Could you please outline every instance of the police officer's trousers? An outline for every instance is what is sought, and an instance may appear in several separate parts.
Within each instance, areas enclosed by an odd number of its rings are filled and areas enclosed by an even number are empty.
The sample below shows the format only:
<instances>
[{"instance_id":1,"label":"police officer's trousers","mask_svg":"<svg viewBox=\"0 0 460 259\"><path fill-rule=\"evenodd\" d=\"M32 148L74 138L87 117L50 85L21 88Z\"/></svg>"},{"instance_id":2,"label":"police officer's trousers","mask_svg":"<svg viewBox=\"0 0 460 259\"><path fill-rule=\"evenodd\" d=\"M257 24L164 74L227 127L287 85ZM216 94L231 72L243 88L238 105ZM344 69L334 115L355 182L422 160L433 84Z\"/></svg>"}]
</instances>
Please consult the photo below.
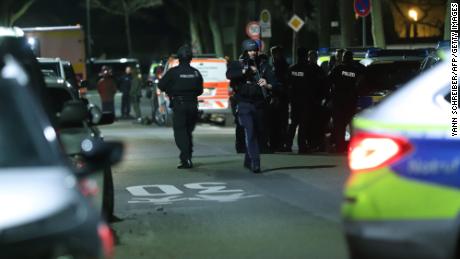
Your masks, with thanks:
<instances>
[{"instance_id":1,"label":"police officer's trousers","mask_svg":"<svg viewBox=\"0 0 460 259\"><path fill-rule=\"evenodd\" d=\"M185 161L192 158L193 146L192 133L195 127L197 119L198 113L198 104L197 100L181 100L176 97L173 101L173 109L174 113L173 118L173 124L174 136L176 144L180 151L180 155L179 157L181 161Z\"/></svg>"},{"instance_id":2,"label":"police officer's trousers","mask_svg":"<svg viewBox=\"0 0 460 259\"><path fill-rule=\"evenodd\" d=\"M246 155L245 153L245 165L254 168L260 168L260 152L258 140L258 136L262 134L263 126L263 109L258 109L254 104L246 102L239 102L237 110L238 110L238 116L240 123L245 129Z\"/></svg>"}]
</instances>

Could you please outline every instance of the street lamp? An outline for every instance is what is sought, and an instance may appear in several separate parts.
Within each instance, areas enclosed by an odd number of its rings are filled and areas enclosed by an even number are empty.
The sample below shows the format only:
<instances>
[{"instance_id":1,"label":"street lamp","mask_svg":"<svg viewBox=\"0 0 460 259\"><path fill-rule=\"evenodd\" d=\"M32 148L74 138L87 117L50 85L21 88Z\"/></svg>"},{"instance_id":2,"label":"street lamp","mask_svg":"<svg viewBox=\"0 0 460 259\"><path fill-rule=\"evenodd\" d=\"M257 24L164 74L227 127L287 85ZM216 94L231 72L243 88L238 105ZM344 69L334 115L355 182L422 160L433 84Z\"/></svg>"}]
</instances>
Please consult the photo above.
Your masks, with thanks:
<instances>
[{"instance_id":1,"label":"street lamp","mask_svg":"<svg viewBox=\"0 0 460 259\"><path fill-rule=\"evenodd\" d=\"M414 22L417 22L418 18L418 13L415 9L411 8L410 10L409 8L408 15Z\"/></svg>"},{"instance_id":2,"label":"street lamp","mask_svg":"<svg viewBox=\"0 0 460 259\"><path fill-rule=\"evenodd\" d=\"M417 36L417 29L418 13L416 9L410 8L412 9L409 9L408 13L409 19L410 17L411 21L412 19L410 28L412 29L413 26L414 30L414 38L418 37ZM409 34L410 36L410 31Z\"/></svg>"}]
</instances>

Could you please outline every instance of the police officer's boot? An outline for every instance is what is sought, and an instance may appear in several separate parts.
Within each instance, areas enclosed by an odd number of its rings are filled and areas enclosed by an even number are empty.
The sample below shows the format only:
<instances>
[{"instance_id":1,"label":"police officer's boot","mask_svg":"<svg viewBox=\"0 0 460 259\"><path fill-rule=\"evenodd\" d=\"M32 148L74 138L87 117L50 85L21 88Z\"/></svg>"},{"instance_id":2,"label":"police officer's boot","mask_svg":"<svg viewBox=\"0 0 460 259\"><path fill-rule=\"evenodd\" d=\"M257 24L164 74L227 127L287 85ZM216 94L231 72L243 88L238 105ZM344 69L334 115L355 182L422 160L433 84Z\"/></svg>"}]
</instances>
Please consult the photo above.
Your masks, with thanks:
<instances>
[{"instance_id":1,"label":"police officer's boot","mask_svg":"<svg viewBox=\"0 0 460 259\"><path fill-rule=\"evenodd\" d=\"M191 160L190 159L186 159L188 160L181 161L179 165L176 167L179 169L189 169L193 167L193 164Z\"/></svg>"},{"instance_id":2,"label":"police officer's boot","mask_svg":"<svg viewBox=\"0 0 460 259\"><path fill-rule=\"evenodd\" d=\"M247 153L245 154L244 163L244 167L248 169L251 169L251 161Z\"/></svg>"}]
</instances>

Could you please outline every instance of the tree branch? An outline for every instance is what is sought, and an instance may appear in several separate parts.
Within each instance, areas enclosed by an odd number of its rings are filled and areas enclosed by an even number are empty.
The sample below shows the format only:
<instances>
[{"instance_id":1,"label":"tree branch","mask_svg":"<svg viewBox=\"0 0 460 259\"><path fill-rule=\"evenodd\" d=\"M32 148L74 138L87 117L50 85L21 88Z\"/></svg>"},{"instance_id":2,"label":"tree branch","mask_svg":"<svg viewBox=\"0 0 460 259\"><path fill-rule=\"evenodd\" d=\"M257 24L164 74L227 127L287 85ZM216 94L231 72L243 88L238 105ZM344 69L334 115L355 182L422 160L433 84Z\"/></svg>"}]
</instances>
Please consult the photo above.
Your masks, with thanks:
<instances>
[{"instance_id":1,"label":"tree branch","mask_svg":"<svg viewBox=\"0 0 460 259\"><path fill-rule=\"evenodd\" d=\"M30 0L24 4L19 11L14 14L11 18L9 26L15 25L14 24L21 16L23 16L35 1L36 0Z\"/></svg>"}]
</instances>

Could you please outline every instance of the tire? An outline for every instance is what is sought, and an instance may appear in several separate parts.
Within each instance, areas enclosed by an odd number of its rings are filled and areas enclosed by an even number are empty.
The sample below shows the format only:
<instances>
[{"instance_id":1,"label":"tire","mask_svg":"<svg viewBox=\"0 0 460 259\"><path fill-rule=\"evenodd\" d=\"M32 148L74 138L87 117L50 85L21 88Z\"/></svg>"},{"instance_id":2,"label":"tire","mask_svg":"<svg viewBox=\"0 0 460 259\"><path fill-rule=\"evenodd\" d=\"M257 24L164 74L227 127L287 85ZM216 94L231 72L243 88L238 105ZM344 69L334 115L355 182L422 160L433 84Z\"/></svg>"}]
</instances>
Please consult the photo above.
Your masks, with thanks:
<instances>
[{"instance_id":1,"label":"tire","mask_svg":"<svg viewBox=\"0 0 460 259\"><path fill-rule=\"evenodd\" d=\"M235 116L234 118L233 114L225 114L224 121L224 126L226 127L230 127L235 126Z\"/></svg>"},{"instance_id":2,"label":"tire","mask_svg":"<svg viewBox=\"0 0 460 259\"><path fill-rule=\"evenodd\" d=\"M112 171L110 165L109 165L104 168L103 175L104 173L103 181L103 185L102 190L103 194L102 201L102 213L105 217L106 219L110 221L110 219L114 214L114 188Z\"/></svg>"}]
</instances>

